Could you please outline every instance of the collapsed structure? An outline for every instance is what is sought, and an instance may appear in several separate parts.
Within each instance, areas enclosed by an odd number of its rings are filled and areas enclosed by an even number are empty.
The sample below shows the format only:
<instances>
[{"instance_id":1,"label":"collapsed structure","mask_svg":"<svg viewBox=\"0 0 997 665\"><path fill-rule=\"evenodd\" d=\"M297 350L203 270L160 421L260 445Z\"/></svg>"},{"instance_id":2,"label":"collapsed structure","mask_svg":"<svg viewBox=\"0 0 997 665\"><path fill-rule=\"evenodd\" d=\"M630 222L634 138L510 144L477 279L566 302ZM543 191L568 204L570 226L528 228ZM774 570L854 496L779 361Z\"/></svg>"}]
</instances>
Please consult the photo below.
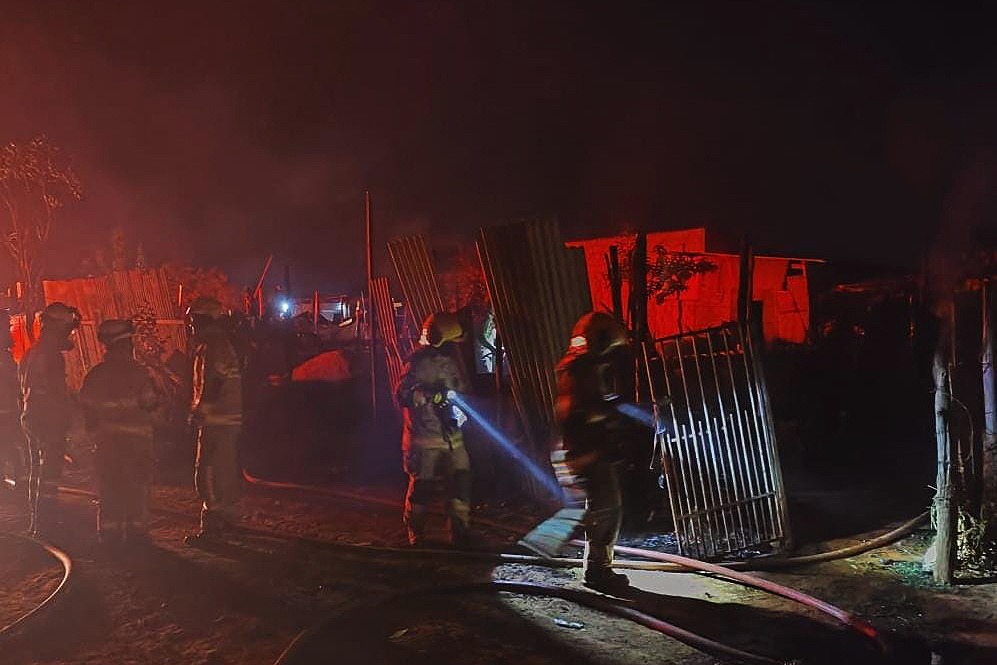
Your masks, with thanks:
<instances>
[{"instance_id":1,"label":"collapsed structure","mask_svg":"<svg viewBox=\"0 0 997 665\"><path fill-rule=\"evenodd\" d=\"M519 445L542 464L556 434L553 417L554 366L563 351L572 324L584 311L611 311L637 332L635 398L669 408L656 410L654 428L650 433L671 506L681 551L709 558L761 545L784 547L790 543L786 505L770 405L758 350L763 341L803 343L811 325L806 260L707 253L704 229L565 242L555 221L534 221L481 229L477 249L498 335L481 343L494 346L496 396L508 385L518 415ZM416 329L424 316L443 307L438 275L423 237L392 240L388 247ZM389 375L400 367L403 342L395 335L384 339ZM656 280L661 288L652 293L637 286ZM384 294L373 303L386 311ZM378 279L378 291L387 289L386 278ZM750 295L740 285L751 284Z\"/></svg>"}]
</instances>

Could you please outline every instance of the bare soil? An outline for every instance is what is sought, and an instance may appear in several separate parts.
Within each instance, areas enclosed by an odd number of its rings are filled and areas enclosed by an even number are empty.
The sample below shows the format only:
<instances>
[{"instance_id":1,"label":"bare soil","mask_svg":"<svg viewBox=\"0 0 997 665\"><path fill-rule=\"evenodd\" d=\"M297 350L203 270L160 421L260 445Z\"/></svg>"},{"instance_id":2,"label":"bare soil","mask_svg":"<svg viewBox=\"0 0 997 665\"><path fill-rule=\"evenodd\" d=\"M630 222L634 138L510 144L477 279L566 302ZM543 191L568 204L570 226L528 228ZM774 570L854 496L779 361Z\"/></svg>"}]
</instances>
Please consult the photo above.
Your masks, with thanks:
<instances>
[{"instance_id":1,"label":"bare soil","mask_svg":"<svg viewBox=\"0 0 997 665\"><path fill-rule=\"evenodd\" d=\"M304 651L313 663L487 663L712 664L717 659L639 626L562 600L475 591L451 592L444 587L501 578L580 587L578 570L462 561L438 556L373 551L370 546L403 546L400 518L401 486L352 488L375 499L375 503L249 488L242 503L245 525L255 530L207 551L183 546L183 535L195 525L197 502L191 489L158 486L154 493L153 548L113 552L100 549L95 542L93 504L86 496L62 495L64 514L61 534L53 540L73 555L78 573L71 593L53 615L4 649L5 665L54 664L158 663L270 665L300 630L325 620L324 628ZM997 663L997 584L935 588L918 564L928 538L922 531L895 545L855 558L764 576L806 591L868 619L897 645L902 663L929 663L932 650L947 663ZM682 627L750 651L809 663L874 662L867 644L812 612L781 599L702 576L631 571L635 602ZM31 575L52 581L54 569L5 547L0 571L5 592L0 617L30 606L41 594ZM0 498L0 531L25 528L21 503L8 496ZM476 515L523 526L538 517L497 507L478 506ZM513 534L483 527L480 548L508 551ZM668 539L653 533L631 534L628 542L667 546ZM810 546L810 550L854 543L853 537ZM435 537L442 540L442 521L437 519ZM328 543L303 542L298 536Z\"/></svg>"},{"instance_id":2,"label":"bare soil","mask_svg":"<svg viewBox=\"0 0 997 665\"><path fill-rule=\"evenodd\" d=\"M0 600L0 629L9 626L43 602L57 587L63 575L63 567L38 547L18 539L0 537Z\"/></svg>"}]
</instances>

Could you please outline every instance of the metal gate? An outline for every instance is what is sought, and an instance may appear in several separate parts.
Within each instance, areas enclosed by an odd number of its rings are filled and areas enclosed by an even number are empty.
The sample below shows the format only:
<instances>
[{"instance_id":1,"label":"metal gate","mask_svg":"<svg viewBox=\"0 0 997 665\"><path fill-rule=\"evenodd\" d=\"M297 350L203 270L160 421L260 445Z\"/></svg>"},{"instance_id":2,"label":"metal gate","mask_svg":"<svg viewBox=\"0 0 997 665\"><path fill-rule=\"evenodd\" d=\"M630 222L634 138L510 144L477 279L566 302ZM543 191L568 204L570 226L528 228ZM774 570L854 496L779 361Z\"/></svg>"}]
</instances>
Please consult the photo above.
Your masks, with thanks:
<instances>
[{"instance_id":1,"label":"metal gate","mask_svg":"<svg viewBox=\"0 0 997 665\"><path fill-rule=\"evenodd\" d=\"M656 445L660 452L680 553L707 560L768 543L779 549L789 543L786 501L762 367L750 336L740 324L734 323L659 339L643 348L658 423Z\"/></svg>"}]
</instances>

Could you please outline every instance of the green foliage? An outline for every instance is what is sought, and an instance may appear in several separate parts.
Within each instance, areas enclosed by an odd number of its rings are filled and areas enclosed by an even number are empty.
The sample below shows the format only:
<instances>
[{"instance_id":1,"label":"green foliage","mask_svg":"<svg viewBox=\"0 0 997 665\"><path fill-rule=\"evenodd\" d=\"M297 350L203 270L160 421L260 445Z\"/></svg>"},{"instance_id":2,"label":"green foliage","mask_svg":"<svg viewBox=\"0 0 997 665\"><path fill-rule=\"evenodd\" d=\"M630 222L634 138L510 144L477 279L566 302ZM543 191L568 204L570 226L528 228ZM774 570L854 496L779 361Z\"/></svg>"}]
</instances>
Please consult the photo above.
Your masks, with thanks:
<instances>
[{"instance_id":1,"label":"green foliage","mask_svg":"<svg viewBox=\"0 0 997 665\"><path fill-rule=\"evenodd\" d=\"M962 571L984 576L988 576L997 572L997 543L987 538L988 526L988 521L984 519L978 519L960 508L959 515L959 525L957 543L957 557Z\"/></svg>"}]
</instances>

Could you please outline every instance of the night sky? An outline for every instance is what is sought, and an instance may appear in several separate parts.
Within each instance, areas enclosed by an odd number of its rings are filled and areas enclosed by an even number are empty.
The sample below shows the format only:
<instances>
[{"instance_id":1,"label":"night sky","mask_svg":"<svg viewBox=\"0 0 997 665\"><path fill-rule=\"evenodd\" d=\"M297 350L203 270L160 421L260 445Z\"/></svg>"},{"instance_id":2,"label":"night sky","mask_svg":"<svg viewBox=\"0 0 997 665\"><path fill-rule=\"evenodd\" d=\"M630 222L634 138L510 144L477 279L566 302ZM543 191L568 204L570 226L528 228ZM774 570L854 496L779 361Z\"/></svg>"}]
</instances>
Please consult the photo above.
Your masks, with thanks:
<instances>
[{"instance_id":1,"label":"night sky","mask_svg":"<svg viewBox=\"0 0 997 665\"><path fill-rule=\"evenodd\" d=\"M530 216L557 215L568 237L603 235L627 228L665 229L705 224L721 250L748 232L760 251L916 266L943 219L955 208L979 229L993 221L991 205L954 206L963 173L992 182L991 151L997 119L997 41L980 2L959 10L916 3L691 2L683 3L481 2L16 2L0 0L0 142L45 133L72 155L86 190L85 200L65 210L49 263L48 275L78 275L81 259L117 225L144 244L150 261L180 259L224 267L240 282L250 280L271 251L280 267L288 262L299 288L356 289L362 277L361 199L365 187L374 194L379 238L416 231L471 237L478 226Z\"/></svg>"}]
</instances>

